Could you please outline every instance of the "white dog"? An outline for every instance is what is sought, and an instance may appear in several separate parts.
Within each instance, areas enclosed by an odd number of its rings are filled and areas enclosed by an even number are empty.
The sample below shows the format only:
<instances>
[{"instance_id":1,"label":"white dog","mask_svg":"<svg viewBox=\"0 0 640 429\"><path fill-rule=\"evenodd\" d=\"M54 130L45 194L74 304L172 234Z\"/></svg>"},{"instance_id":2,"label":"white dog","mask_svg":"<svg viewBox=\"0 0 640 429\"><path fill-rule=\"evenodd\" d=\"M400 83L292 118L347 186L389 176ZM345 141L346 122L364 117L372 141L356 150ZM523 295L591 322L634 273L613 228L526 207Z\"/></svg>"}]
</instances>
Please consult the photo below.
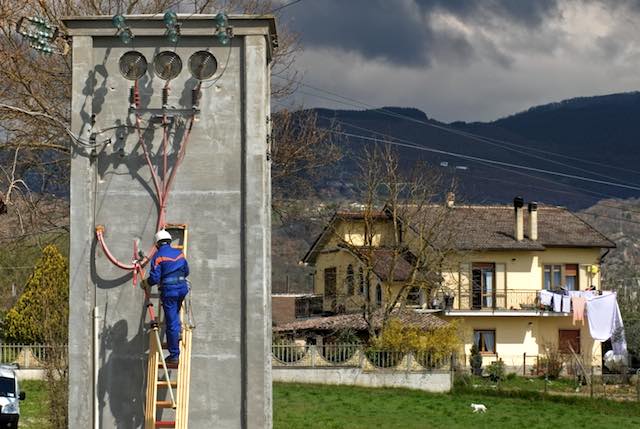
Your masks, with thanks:
<instances>
[{"instance_id":1,"label":"white dog","mask_svg":"<svg viewBox=\"0 0 640 429\"><path fill-rule=\"evenodd\" d=\"M478 404L472 403L471 405L471 409L472 407L474 413L479 413L477 412L485 413L487 410L486 406L483 404Z\"/></svg>"}]
</instances>

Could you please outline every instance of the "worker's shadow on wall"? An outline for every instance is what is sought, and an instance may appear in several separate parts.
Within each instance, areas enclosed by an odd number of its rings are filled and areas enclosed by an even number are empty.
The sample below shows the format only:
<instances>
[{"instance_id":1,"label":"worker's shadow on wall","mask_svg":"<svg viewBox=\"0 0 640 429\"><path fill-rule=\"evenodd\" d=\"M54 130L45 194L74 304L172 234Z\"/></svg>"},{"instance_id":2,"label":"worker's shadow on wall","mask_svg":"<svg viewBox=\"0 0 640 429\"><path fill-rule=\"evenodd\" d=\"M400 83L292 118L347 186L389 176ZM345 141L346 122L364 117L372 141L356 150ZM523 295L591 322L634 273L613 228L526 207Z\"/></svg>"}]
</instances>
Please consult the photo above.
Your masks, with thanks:
<instances>
[{"instance_id":1,"label":"worker's shadow on wall","mask_svg":"<svg viewBox=\"0 0 640 429\"><path fill-rule=\"evenodd\" d=\"M115 428L120 429L135 429L143 426L144 420L146 355L147 345L143 335L144 329L139 329L134 339L128 340L128 325L126 320L120 320L112 326L106 326L102 335L100 353L101 364L98 379L98 395L101 422L111 414L115 420ZM105 408L107 395L110 413L105 417ZM110 351L109 356L105 363L106 351Z\"/></svg>"}]
</instances>

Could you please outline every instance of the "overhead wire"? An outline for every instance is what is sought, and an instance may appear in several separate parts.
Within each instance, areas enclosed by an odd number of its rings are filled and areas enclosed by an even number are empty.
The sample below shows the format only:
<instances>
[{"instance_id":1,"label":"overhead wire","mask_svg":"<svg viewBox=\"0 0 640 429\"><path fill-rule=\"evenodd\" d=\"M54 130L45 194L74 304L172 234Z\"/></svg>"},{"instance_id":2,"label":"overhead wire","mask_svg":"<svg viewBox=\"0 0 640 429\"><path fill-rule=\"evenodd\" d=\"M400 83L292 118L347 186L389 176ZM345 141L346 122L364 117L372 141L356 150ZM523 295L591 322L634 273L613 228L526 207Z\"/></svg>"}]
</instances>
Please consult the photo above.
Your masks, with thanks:
<instances>
[{"instance_id":1,"label":"overhead wire","mask_svg":"<svg viewBox=\"0 0 640 429\"><path fill-rule=\"evenodd\" d=\"M410 143L417 143L402 139L374 130L356 125L342 120L338 120L321 115L317 115L323 119L333 121L338 124L346 126L379 135L387 139L391 139L403 141ZM595 196L613 199L618 199L618 196L581 188L570 184L561 182L559 185L576 189L581 192L591 194L595 197ZM492 166L492 167L538 180L552 183L557 185L558 183L545 178L499 166ZM615 206L604 203L599 203L600 206L624 211L640 213L640 210ZM557 191L550 188L537 187L539 188L555 192ZM477 161L480 163L486 165L483 161Z\"/></svg>"},{"instance_id":2,"label":"overhead wire","mask_svg":"<svg viewBox=\"0 0 640 429\"><path fill-rule=\"evenodd\" d=\"M537 155L529 154L523 151L506 147L496 143L486 142L489 144L498 146L503 148L509 150L549 162L555 164L576 169L577 170L593 174L602 177L614 180L618 180L615 177L601 174L577 167L572 166L568 164L539 156ZM341 120L336 120L335 119L336 123L343 124L350 127L378 134L387 137L391 137L395 138L397 137L386 135L377 131L363 127L358 126ZM334 120L334 119L319 115L321 117L327 120ZM640 187L640 184L632 183L630 184L632 185Z\"/></svg>"},{"instance_id":3,"label":"overhead wire","mask_svg":"<svg viewBox=\"0 0 640 429\"><path fill-rule=\"evenodd\" d=\"M312 85L306 83L301 80L277 75L275 77L292 82L304 87L339 98L331 98L299 90L301 93L352 107L361 108L373 109L381 114L406 120L479 141L486 143L491 142L520 148L540 153L552 155L601 167L615 168L619 170L640 174L640 171L609 164L598 161L594 161L550 151L539 149L502 140L484 136L425 121L406 115L392 111L383 107L381 108L351 97L349 97Z\"/></svg>"},{"instance_id":4,"label":"overhead wire","mask_svg":"<svg viewBox=\"0 0 640 429\"><path fill-rule=\"evenodd\" d=\"M291 6L292 6L302 1L303 0L293 0L272 10L270 13L273 14Z\"/></svg>"}]
</instances>

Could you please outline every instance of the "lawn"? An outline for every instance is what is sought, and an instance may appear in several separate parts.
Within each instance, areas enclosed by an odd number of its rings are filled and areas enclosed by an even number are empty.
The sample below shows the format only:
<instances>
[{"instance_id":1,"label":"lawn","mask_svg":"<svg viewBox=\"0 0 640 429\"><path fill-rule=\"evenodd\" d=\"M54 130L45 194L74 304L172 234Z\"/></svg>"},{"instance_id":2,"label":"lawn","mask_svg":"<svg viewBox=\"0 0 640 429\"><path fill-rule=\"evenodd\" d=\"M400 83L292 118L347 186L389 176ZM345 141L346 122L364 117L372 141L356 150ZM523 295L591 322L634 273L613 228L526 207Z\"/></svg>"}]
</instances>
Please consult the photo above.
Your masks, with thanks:
<instances>
[{"instance_id":1,"label":"lawn","mask_svg":"<svg viewBox=\"0 0 640 429\"><path fill-rule=\"evenodd\" d=\"M372 429L489 428L493 429L525 427L529 429L557 427L603 428L640 427L640 403L571 397L545 397L537 392L485 390L483 385L477 392L462 392L450 394L434 394L404 389L375 389L341 386L289 384L277 383L273 385L274 429ZM43 381L23 381L20 388L27 393L27 399L21 403L21 429L42 429L47 427L46 408L47 404ZM486 414L473 414L470 403L483 403L489 408ZM514 379L513 384L522 383Z\"/></svg>"},{"instance_id":2,"label":"lawn","mask_svg":"<svg viewBox=\"0 0 640 429\"><path fill-rule=\"evenodd\" d=\"M46 414L47 412L47 393L44 389L45 385L43 381L24 380L20 382L20 390L26 392L26 399L21 401L20 408L21 415L19 425L21 429L42 429L48 427Z\"/></svg>"},{"instance_id":3,"label":"lawn","mask_svg":"<svg viewBox=\"0 0 640 429\"><path fill-rule=\"evenodd\" d=\"M335 428L364 429L377 428L381 429L470 428L508 428L527 427L527 429L557 427L603 428L640 427L640 404L635 402L619 402L581 398L549 397L545 399L540 395L527 394L522 397L500 397L500 392L437 394L401 389L372 389L341 386L286 384L274 384L274 429L328 429ZM473 414L470 403L483 403L489 408L486 414Z\"/></svg>"}]
</instances>

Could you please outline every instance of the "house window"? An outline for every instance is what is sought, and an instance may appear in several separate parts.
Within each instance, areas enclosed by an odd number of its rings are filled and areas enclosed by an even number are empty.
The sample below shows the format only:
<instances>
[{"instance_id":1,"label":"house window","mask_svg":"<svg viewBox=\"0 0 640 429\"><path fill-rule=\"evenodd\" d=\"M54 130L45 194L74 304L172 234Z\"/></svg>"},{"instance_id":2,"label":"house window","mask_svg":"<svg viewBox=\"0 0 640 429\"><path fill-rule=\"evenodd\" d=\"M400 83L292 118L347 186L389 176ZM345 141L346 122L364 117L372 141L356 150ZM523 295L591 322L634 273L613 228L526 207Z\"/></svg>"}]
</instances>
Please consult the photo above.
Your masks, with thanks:
<instances>
[{"instance_id":1,"label":"house window","mask_svg":"<svg viewBox=\"0 0 640 429\"><path fill-rule=\"evenodd\" d=\"M383 305L382 304L383 297L381 285L379 284L377 284L376 289L376 304L379 306Z\"/></svg>"},{"instance_id":2,"label":"house window","mask_svg":"<svg viewBox=\"0 0 640 429\"><path fill-rule=\"evenodd\" d=\"M350 263L347 268L347 274L346 278L347 288L347 295L349 296L354 295L354 270L352 265Z\"/></svg>"},{"instance_id":3,"label":"house window","mask_svg":"<svg viewBox=\"0 0 640 429\"><path fill-rule=\"evenodd\" d=\"M549 289L549 290L557 288L564 287L568 290L579 290L578 273L578 264L567 264L563 265L559 264L549 264L544 266L544 289Z\"/></svg>"},{"instance_id":4,"label":"house window","mask_svg":"<svg viewBox=\"0 0 640 429\"><path fill-rule=\"evenodd\" d=\"M495 330L474 330L474 342L478 349L481 354L496 354L495 334Z\"/></svg>"},{"instance_id":5,"label":"house window","mask_svg":"<svg viewBox=\"0 0 640 429\"><path fill-rule=\"evenodd\" d=\"M578 264L566 264L565 267L565 283L567 290L578 290Z\"/></svg>"},{"instance_id":6,"label":"house window","mask_svg":"<svg viewBox=\"0 0 640 429\"><path fill-rule=\"evenodd\" d=\"M331 267L324 270L324 288L325 304L333 311L336 305L336 277L337 279L336 271L336 267Z\"/></svg>"},{"instance_id":7,"label":"house window","mask_svg":"<svg viewBox=\"0 0 640 429\"><path fill-rule=\"evenodd\" d=\"M576 354L580 354L580 330L559 330L559 344L558 350L563 353L570 354L572 350Z\"/></svg>"},{"instance_id":8,"label":"house window","mask_svg":"<svg viewBox=\"0 0 640 429\"><path fill-rule=\"evenodd\" d=\"M363 269L361 266L359 269L358 284L359 282L359 293L360 295L364 295L364 286L365 288L364 281L364 276Z\"/></svg>"},{"instance_id":9,"label":"house window","mask_svg":"<svg viewBox=\"0 0 640 429\"><path fill-rule=\"evenodd\" d=\"M409 305L414 305L418 306L421 305L421 288L417 287L411 287L407 295L406 304Z\"/></svg>"},{"instance_id":10,"label":"house window","mask_svg":"<svg viewBox=\"0 0 640 429\"><path fill-rule=\"evenodd\" d=\"M491 263L474 263L472 266L472 309L493 308L495 303L495 264Z\"/></svg>"}]
</instances>

